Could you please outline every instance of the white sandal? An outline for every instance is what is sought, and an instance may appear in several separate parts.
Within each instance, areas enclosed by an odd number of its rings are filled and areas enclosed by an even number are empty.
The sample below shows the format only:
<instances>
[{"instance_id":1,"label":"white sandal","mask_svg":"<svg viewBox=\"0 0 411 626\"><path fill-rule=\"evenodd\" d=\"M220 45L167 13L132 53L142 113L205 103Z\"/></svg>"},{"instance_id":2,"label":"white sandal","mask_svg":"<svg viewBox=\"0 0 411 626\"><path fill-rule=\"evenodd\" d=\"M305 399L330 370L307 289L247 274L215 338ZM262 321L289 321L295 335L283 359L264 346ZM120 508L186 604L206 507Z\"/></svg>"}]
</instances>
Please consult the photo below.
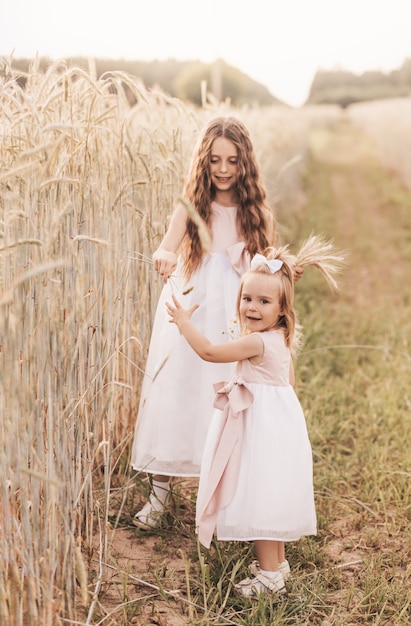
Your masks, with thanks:
<instances>
[{"instance_id":1,"label":"white sandal","mask_svg":"<svg viewBox=\"0 0 411 626\"><path fill-rule=\"evenodd\" d=\"M275 578L268 578L260 572L253 578L246 578L234 586L236 590L242 597L250 597L257 596L261 594L268 594L285 593L286 591L284 580L280 572L277 572Z\"/></svg>"},{"instance_id":2,"label":"white sandal","mask_svg":"<svg viewBox=\"0 0 411 626\"><path fill-rule=\"evenodd\" d=\"M150 530L158 528L161 524L162 517L164 509L164 505L156 499L152 501L150 500L146 502L146 503L141 510L136 513L132 521L133 525L143 530Z\"/></svg>"},{"instance_id":3,"label":"white sandal","mask_svg":"<svg viewBox=\"0 0 411 626\"><path fill-rule=\"evenodd\" d=\"M282 575L284 581L285 583L290 576L291 572L288 560L285 560L279 564L279 571ZM249 567L249 570L252 575L255 576L260 572L260 566L258 560L254 560Z\"/></svg>"}]
</instances>

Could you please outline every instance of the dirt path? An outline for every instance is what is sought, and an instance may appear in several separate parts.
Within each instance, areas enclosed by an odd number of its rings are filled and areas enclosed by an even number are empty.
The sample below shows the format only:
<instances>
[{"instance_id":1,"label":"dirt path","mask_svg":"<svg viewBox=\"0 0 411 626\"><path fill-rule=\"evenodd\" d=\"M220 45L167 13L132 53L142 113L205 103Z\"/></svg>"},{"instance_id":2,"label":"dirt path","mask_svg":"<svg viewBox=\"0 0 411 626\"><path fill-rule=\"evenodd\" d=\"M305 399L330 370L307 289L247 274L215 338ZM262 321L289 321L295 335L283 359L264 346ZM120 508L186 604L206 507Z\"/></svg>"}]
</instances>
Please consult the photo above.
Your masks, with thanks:
<instances>
[{"instance_id":1,"label":"dirt path","mask_svg":"<svg viewBox=\"0 0 411 626\"><path fill-rule=\"evenodd\" d=\"M319 130L312 136L313 174L315 178L311 183L311 189L317 192L324 186L328 187L335 217L336 239L339 245L350 250L349 267L344 278L342 288L345 301L351 304L354 311L359 307L366 312L372 303L387 308L387 315L404 297L404 285L409 283L409 265L404 263L401 247L398 243L402 227L400 210L395 208L397 195L401 193L407 194L395 176L380 175L382 171L373 144L348 122L328 130ZM106 620L104 624L122 624L172 626L188 624L184 612L187 606L166 602L156 590L141 583L141 579L148 580L154 585L158 585L159 573L167 570L167 589L181 589L186 592L188 570L194 565L187 564L182 554L190 553L189 543L192 539L183 532L147 534L137 531L128 522L138 502L130 502L122 525L111 534L111 568L107 569L101 604L109 611L127 602L132 602L133 612L125 608L113 615L113 621ZM335 534L341 537L330 541L328 548L330 555L343 563L357 558L356 551L344 551L344 519ZM193 514L191 504L183 510L186 522ZM141 602L136 605L135 598L140 598ZM316 200L308 198L309 203Z\"/></svg>"},{"instance_id":2,"label":"dirt path","mask_svg":"<svg viewBox=\"0 0 411 626\"><path fill-rule=\"evenodd\" d=\"M385 298L391 303L399 302L410 278L409 267L405 262L402 250L398 243L403 236L401 210L396 206L400 194L409 195L409 206L411 210L411 191L407 191L395 173L390 178L382 168L376 149L371 140L348 122L339 125L331 130L321 130L312 136L312 153L323 174L328 180L331 188L337 219L335 234L340 244L350 252L349 263L356 280L349 280L349 272L343 285L359 307L367 309L378 293L380 301Z\"/></svg>"},{"instance_id":3,"label":"dirt path","mask_svg":"<svg viewBox=\"0 0 411 626\"><path fill-rule=\"evenodd\" d=\"M327 131L322 130L312 136L313 174L316 180L309 183L316 194L321 186L328 187L330 200L335 214L334 235L339 245L349 251L348 266L341 279L337 307L346 307L349 326L345 334L349 339L356 335L356 325L361 324L360 338L365 325L374 330L384 319L383 336L373 335L370 343L386 343L385 348L398 346L398 354L402 354L409 361L409 338L411 334L410 312L411 292L411 259L410 234L411 191L406 188L396 173L384 171L372 142L357 129L347 122ZM373 528L373 516L359 528L348 513L329 525L330 534L325 547L331 561L342 566L352 563L358 566L343 568L340 573L344 582L335 598L339 595L337 605L348 605L347 590L359 585L355 578L369 549L364 537ZM378 523L378 551L387 554L410 549L408 540L389 533L380 519ZM393 370L392 375L392 387L397 377L409 376L409 368L406 373ZM395 520L395 510L389 513ZM314 202L311 196L307 202ZM396 404L401 401L398 396Z\"/></svg>"}]
</instances>

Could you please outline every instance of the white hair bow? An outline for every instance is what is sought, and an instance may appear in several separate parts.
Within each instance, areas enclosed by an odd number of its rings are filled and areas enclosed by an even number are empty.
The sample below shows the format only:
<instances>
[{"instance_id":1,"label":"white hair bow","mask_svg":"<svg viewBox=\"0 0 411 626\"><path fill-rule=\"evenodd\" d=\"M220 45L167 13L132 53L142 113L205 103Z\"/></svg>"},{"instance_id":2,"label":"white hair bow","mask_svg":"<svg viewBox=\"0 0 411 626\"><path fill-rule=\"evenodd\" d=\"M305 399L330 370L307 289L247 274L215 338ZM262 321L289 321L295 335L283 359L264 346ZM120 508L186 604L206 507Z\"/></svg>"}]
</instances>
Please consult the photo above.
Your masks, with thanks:
<instances>
[{"instance_id":1,"label":"white hair bow","mask_svg":"<svg viewBox=\"0 0 411 626\"><path fill-rule=\"evenodd\" d=\"M266 265L269 269L272 274L280 270L283 264L283 261L276 259L269 260L261 254L256 254L251 261L250 268L254 268L260 265Z\"/></svg>"}]
</instances>

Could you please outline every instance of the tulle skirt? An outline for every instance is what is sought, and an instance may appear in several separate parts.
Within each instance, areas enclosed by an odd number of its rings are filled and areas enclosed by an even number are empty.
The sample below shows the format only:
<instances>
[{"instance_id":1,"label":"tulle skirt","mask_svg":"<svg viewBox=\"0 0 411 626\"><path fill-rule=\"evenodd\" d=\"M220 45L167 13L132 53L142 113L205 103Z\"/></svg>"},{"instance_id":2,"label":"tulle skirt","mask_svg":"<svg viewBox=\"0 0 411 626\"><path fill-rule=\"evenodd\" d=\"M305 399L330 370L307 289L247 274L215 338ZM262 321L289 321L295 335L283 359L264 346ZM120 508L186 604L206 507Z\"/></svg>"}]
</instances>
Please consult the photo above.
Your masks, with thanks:
<instances>
[{"instance_id":1,"label":"tulle skirt","mask_svg":"<svg viewBox=\"0 0 411 626\"><path fill-rule=\"evenodd\" d=\"M231 503L219 512L216 532L218 540L239 540L248 541L262 539L282 541L294 541L305 535L316 535L316 517L313 484L312 452L303 411L292 386L283 387L246 383L254 395L254 403L245 413L242 445L241 464L235 494ZM203 459L198 496L198 503L202 499L214 450L220 435L222 412L215 409L210 426Z\"/></svg>"},{"instance_id":2,"label":"tulle skirt","mask_svg":"<svg viewBox=\"0 0 411 626\"><path fill-rule=\"evenodd\" d=\"M212 343L223 343L230 340L237 332L235 307L240 278L225 253L210 253L187 284L182 277L181 267L177 268L175 275L164 287L160 296L156 313L145 371L132 453L132 465L134 469L171 476L199 476L202 457L209 424L213 413L214 382L231 379L234 365L205 362L191 349L174 324L170 323L165 304L174 294L185 308L197 303L201 306L192 316L193 323Z\"/></svg>"}]
</instances>

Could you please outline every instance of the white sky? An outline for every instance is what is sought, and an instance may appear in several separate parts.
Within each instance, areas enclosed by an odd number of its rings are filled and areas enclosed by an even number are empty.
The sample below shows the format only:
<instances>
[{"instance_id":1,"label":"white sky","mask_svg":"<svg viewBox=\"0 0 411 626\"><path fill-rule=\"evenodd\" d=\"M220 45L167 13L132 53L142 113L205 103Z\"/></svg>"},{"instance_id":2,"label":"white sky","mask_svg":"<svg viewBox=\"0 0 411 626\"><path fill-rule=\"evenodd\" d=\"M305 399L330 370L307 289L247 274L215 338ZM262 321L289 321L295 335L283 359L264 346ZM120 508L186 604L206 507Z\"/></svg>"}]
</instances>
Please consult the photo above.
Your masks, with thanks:
<instances>
[{"instance_id":1,"label":"white sky","mask_svg":"<svg viewBox=\"0 0 411 626\"><path fill-rule=\"evenodd\" d=\"M406 58L411 58L411 0L122 0L66 0L0 0L0 55L8 56L13 52L14 58L33 57L36 53L55 59L76 55L135 60L166 59L212 61L221 58L268 87L272 94L295 106L304 104L315 70L341 68L356 72L378 69L388 71L399 67Z\"/></svg>"}]
</instances>

